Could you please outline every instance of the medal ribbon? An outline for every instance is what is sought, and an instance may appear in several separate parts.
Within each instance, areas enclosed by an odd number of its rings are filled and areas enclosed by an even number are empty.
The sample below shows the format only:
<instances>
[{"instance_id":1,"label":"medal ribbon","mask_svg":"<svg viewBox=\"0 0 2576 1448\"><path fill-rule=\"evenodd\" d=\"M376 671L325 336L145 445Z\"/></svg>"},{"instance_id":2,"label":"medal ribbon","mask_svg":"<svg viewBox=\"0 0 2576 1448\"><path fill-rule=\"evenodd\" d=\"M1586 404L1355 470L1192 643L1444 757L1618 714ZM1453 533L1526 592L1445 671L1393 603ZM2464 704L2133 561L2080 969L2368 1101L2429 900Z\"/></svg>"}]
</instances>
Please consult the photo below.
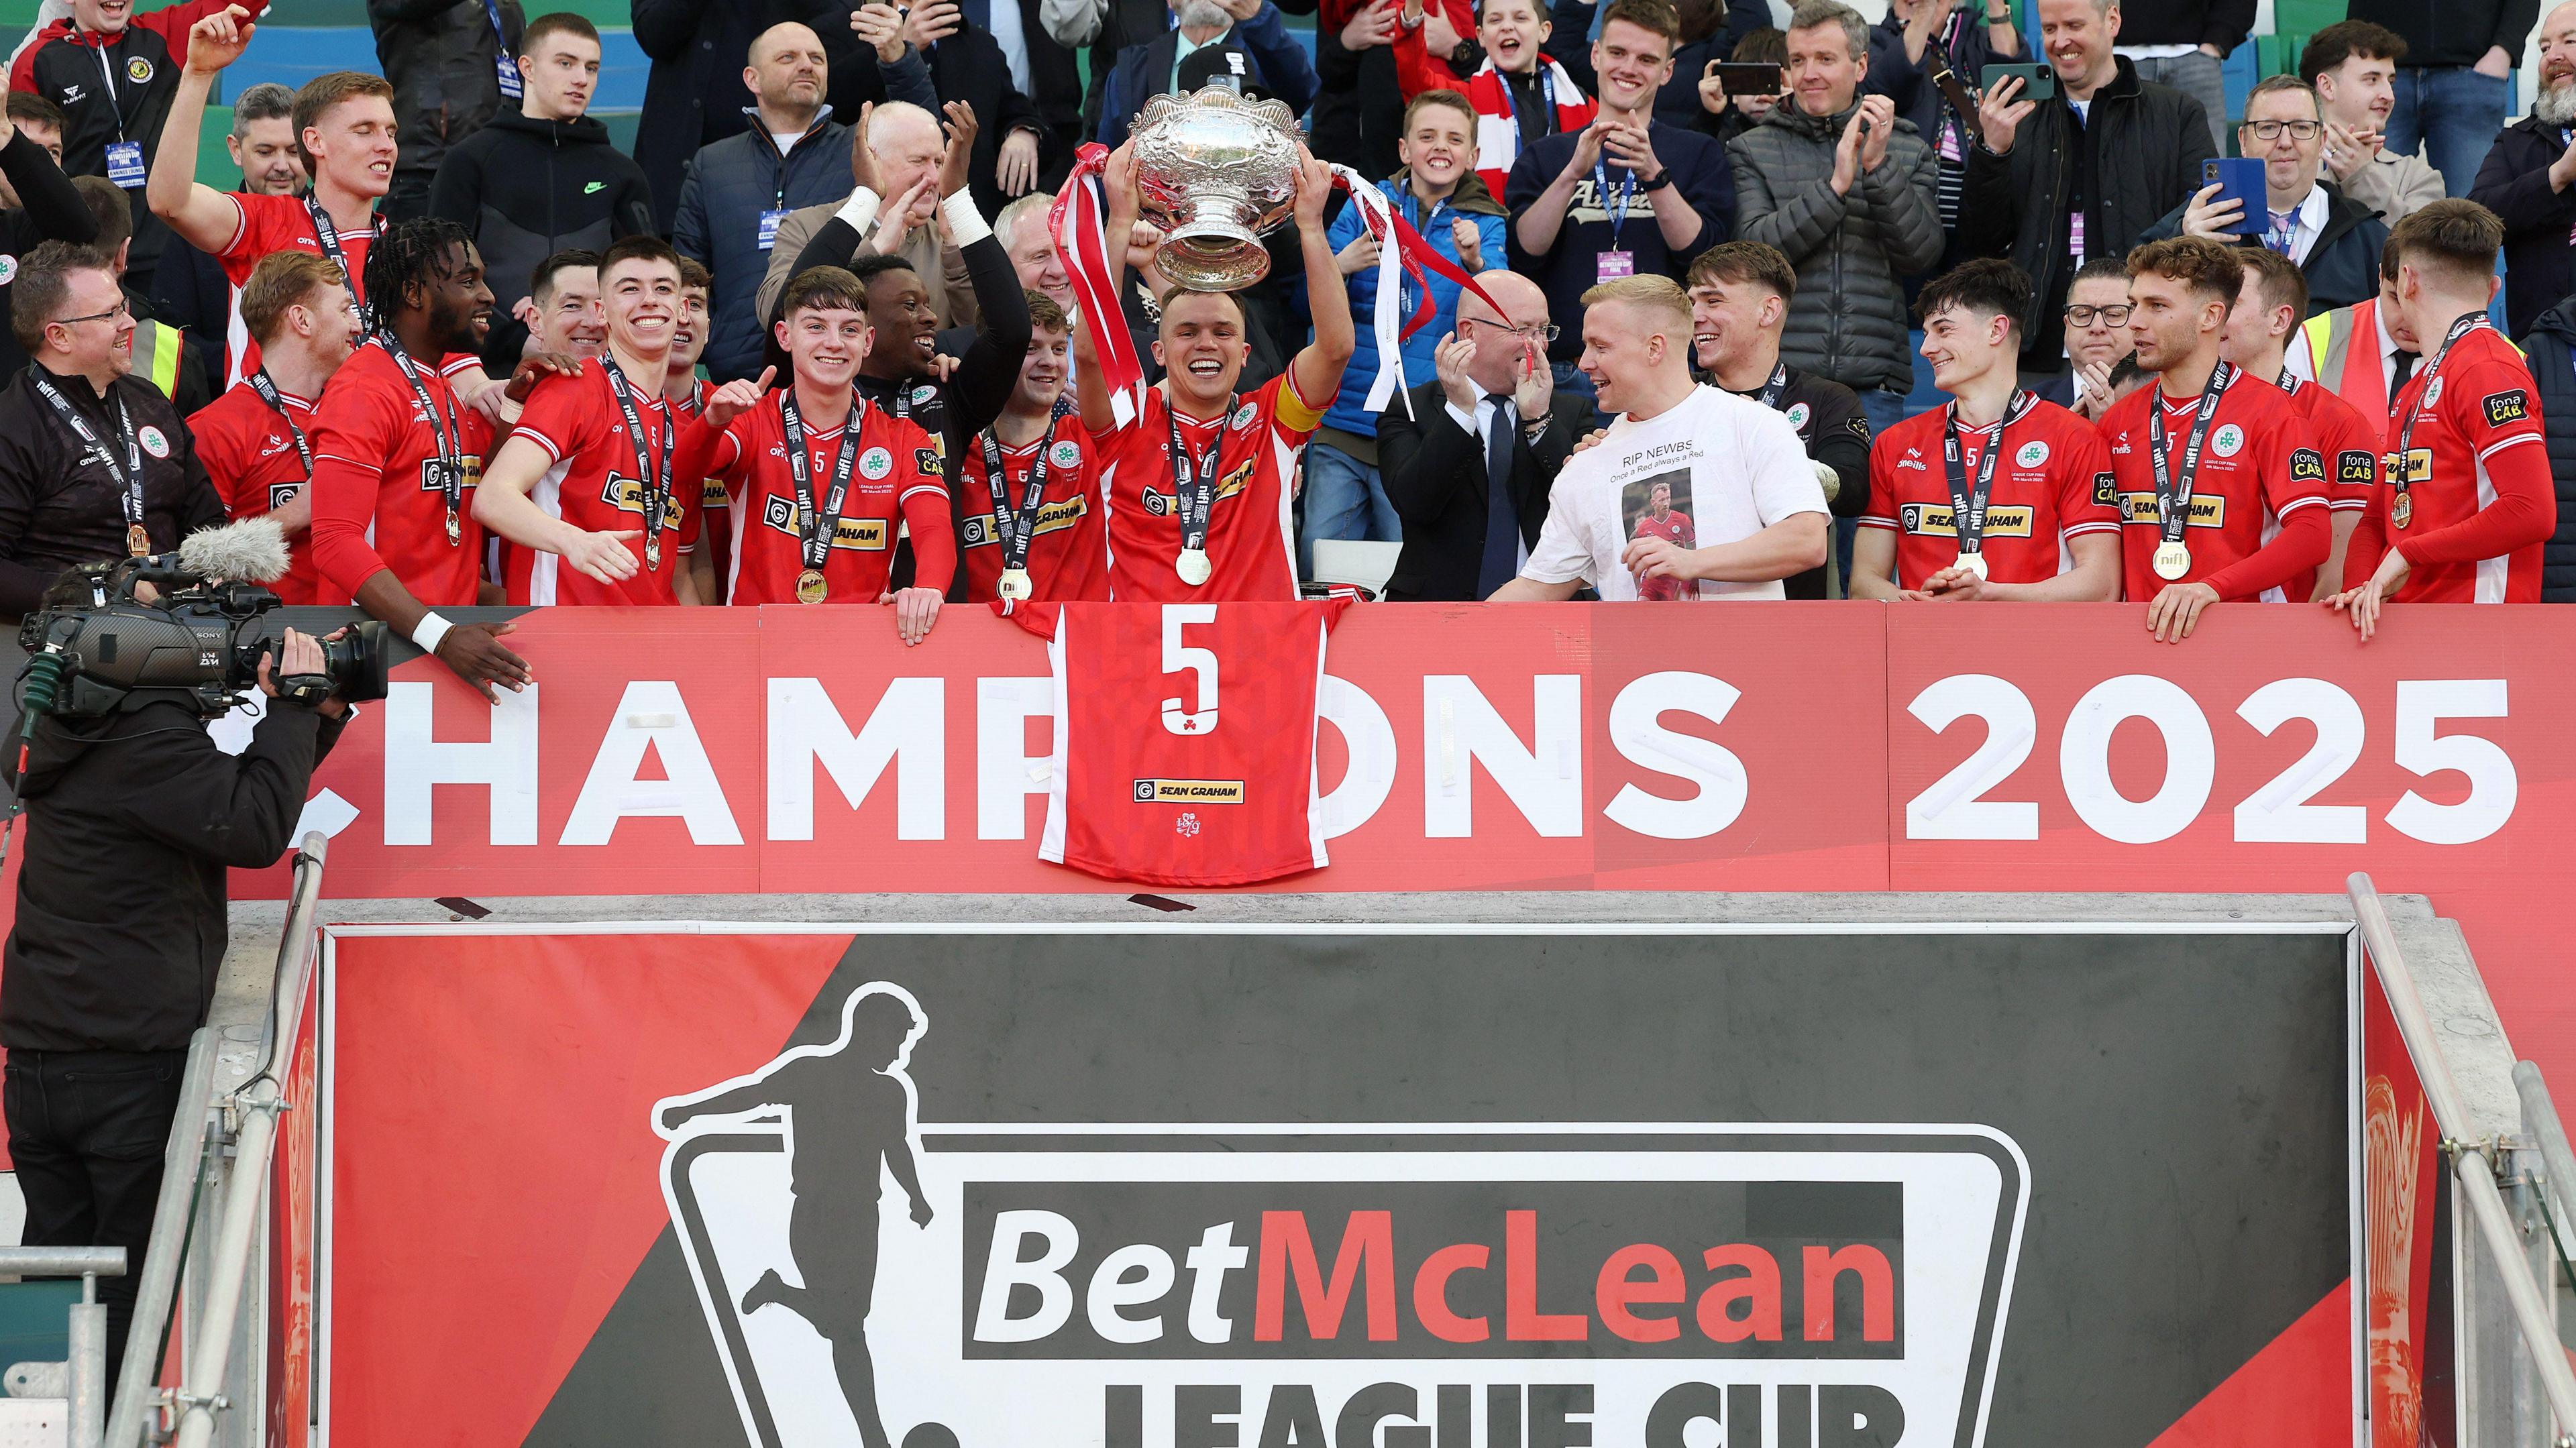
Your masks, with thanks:
<instances>
[{"instance_id":1,"label":"medal ribbon","mask_svg":"<svg viewBox=\"0 0 2576 1448\"><path fill-rule=\"evenodd\" d=\"M2410 451L2412 431L2425 411L2427 399L2449 350L2460 338L2479 328L2492 325L2486 312L2465 314L2453 323L2441 346L2418 377L2415 401L2401 424L2391 481L2394 489L2403 495L2410 486L2406 460Z\"/></svg>"},{"instance_id":2,"label":"medal ribbon","mask_svg":"<svg viewBox=\"0 0 2576 1448\"><path fill-rule=\"evenodd\" d=\"M410 386L418 405L431 422L440 466L440 483L445 502L446 522L451 546L457 546L460 538L460 520L464 462L461 441L461 420L452 417L435 402L417 365L390 331L381 331L374 339L394 359Z\"/></svg>"},{"instance_id":3,"label":"medal ribbon","mask_svg":"<svg viewBox=\"0 0 2576 1448\"><path fill-rule=\"evenodd\" d=\"M312 455L307 437L285 406L280 393L263 367L255 370L246 379L263 402L279 415L288 428L300 458L308 483L312 473Z\"/></svg>"},{"instance_id":4,"label":"medal ribbon","mask_svg":"<svg viewBox=\"0 0 2576 1448\"><path fill-rule=\"evenodd\" d=\"M1166 406L1171 462L1175 483L1175 508L1183 531L1182 551L1205 551L1215 492L1215 472L1223 447L1224 430L1239 401L1230 393L1226 406L1226 414L1218 419L1216 440L1204 458L1194 458L1184 443L1177 412Z\"/></svg>"},{"instance_id":5,"label":"medal ribbon","mask_svg":"<svg viewBox=\"0 0 2576 1448\"><path fill-rule=\"evenodd\" d=\"M842 514L850 478L859 450L857 444L868 403L856 394L836 453L831 483L820 514L816 511L806 436L792 386L780 393L780 410L798 513L800 536L800 556L806 569L823 570Z\"/></svg>"},{"instance_id":6,"label":"medal ribbon","mask_svg":"<svg viewBox=\"0 0 2576 1448\"><path fill-rule=\"evenodd\" d=\"M1787 369L1784 361L1775 365L1774 372L1754 399L1766 410L1779 411L1779 401L1785 390L1787 382Z\"/></svg>"},{"instance_id":7,"label":"medal ribbon","mask_svg":"<svg viewBox=\"0 0 2576 1448\"><path fill-rule=\"evenodd\" d=\"M1983 450L1972 486L1967 476L1955 401L1945 406L1944 451L1948 485L1953 507L1952 522L1960 555L1980 555L1990 501L1992 479L2004 447L2004 431L2036 401L2035 394L2022 389L2014 394L2003 416L1989 426L1975 430L1983 437Z\"/></svg>"},{"instance_id":8,"label":"medal ribbon","mask_svg":"<svg viewBox=\"0 0 2576 1448\"><path fill-rule=\"evenodd\" d=\"M598 357L620 405L632 448L639 480L646 490L643 501L646 515L648 567L658 563L665 506L671 490L671 468L674 449L671 427L665 426L657 458L648 448L641 415L630 385L610 355L605 350Z\"/></svg>"},{"instance_id":9,"label":"medal ribbon","mask_svg":"<svg viewBox=\"0 0 2576 1448\"><path fill-rule=\"evenodd\" d=\"M1003 454L995 429L987 428L979 437L987 471L987 486L994 509L996 529L1004 554L1004 572L1024 571L1032 544L1034 525L1043 503L1049 467L1049 452L1057 435L1053 417L1038 445L1038 452L1026 476L1021 501L1016 508L1009 501Z\"/></svg>"},{"instance_id":10,"label":"medal ribbon","mask_svg":"<svg viewBox=\"0 0 2576 1448\"><path fill-rule=\"evenodd\" d=\"M65 397L48 381L38 377L35 386L77 436L88 453L105 467L121 494L122 511L130 529L144 526L143 462L136 434L122 396L117 399L117 419L126 451L123 465L98 435L72 408Z\"/></svg>"},{"instance_id":11,"label":"medal ribbon","mask_svg":"<svg viewBox=\"0 0 2576 1448\"><path fill-rule=\"evenodd\" d=\"M2149 433L2152 472L2158 502L2161 540L2168 544L2182 542L2198 464L2208 430L2225 390L2235 375L2235 369L2223 360L2215 366L2199 400L2186 440L2177 481L2167 459L2167 435L2162 421L2163 397L2159 393L2149 407Z\"/></svg>"},{"instance_id":12,"label":"medal ribbon","mask_svg":"<svg viewBox=\"0 0 2576 1448\"><path fill-rule=\"evenodd\" d=\"M302 197L321 252L343 271L343 284L355 308L363 312L364 306L356 284L360 277L349 265L334 224L312 191L308 190Z\"/></svg>"}]
</instances>

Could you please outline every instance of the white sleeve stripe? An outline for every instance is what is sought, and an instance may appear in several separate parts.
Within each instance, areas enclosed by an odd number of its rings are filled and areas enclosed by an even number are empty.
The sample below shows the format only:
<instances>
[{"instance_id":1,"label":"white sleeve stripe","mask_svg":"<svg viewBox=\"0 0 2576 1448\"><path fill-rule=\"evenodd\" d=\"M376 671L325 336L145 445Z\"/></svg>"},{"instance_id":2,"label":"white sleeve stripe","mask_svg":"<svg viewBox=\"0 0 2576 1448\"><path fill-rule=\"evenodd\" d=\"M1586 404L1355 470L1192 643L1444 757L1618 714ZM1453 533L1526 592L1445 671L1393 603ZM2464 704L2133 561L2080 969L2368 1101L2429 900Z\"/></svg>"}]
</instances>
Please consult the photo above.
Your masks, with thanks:
<instances>
[{"instance_id":1,"label":"white sleeve stripe","mask_svg":"<svg viewBox=\"0 0 2576 1448\"><path fill-rule=\"evenodd\" d=\"M1892 531L1901 531L1897 519L1871 514L1862 514L1855 521L1859 527L1874 528Z\"/></svg>"},{"instance_id":2,"label":"white sleeve stripe","mask_svg":"<svg viewBox=\"0 0 2576 1448\"><path fill-rule=\"evenodd\" d=\"M2355 511L2366 510L2369 501L2358 499L2344 499L2342 500L2328 500L2328 506L2330 510L2350 510Z\"/></svg>"},{"instance_id":3,"label":"white sleeve stripe","mask_svg":"<svg viewBox=\"0 0 2576 1448\"><path fill-rule=\"evenodd\" d=\"M2118 534L2123 526L2118 522L2094 521L2069 525L2061 529L2061 536L2073 536L2090 533Z\"/></svg>"},{"instance_id":4,"label":"white sleeve stripe","mask_svg":"<svg viewBox=\"0 0 2576 1448\"><path fill-rule=\"evenodd\" d=\"M2284 516L2301 507L2312 505L2324 506L2327 500L2322 495L2311 495L2292 499L2280 506L2276 511L2276 516Z\"/></svg>"},{"instance_id":5,"label":"white sleeve stripe","mask_svg":"<svg viewBox=\"0 0 2576 1448\"><path fill-rule=\"evenodd\" d=\"M2522 443L2535 443L2544 440L2536 433L2521 433L2497 441L2476 455L2480 461L2484 461L2505 448Z\"/></svg>"},{"instance_id":6,"label":"white sleeve stripe","mask_svg":"<svg viewBox=\"0 0 2576 1448\"><path fill-rule=\"evenodd\" d=\"M935 483L923 483L904 490L899 494L897 501L898 507L907 502L911 496L927 492L945 496L945 488L943 484Z\"/></svg>"},{"instance_id":7,"label":"white sleeve stripe","mask_svg":"<svg viewBox=\"0 0 2576 1448\"><path fill-rule=\"evenodd\" d=\"M535 443L545 450L550 460L554 462L564 461L562 449L551 439L541 432L522 423L513 429L512 436L525 438Z\"/></svg>"}]
</instances>

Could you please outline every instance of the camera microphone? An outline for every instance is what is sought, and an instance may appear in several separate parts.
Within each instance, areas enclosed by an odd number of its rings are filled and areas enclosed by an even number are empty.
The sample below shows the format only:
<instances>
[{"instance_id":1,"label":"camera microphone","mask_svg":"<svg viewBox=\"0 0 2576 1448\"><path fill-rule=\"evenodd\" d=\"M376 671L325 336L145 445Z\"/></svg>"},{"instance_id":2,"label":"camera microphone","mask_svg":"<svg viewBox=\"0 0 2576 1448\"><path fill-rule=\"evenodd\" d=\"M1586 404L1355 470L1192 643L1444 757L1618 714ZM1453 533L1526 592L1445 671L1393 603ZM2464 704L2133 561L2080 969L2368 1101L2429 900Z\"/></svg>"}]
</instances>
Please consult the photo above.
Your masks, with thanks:
<instances>
[{"instance_id":1,"label":"camera microphone","mask_svg":"<svg viewBox=\"0 0 2576 1448\"><path fill-rule=\"evenodd\" d=\"M202 578L267 584L284 576L290 568L290 553L281 528L273 518L262 516L194 533L183 540L175 556L175 571ZM144 568L147 577L173 564L170 556L149 560Z\"/></svg>"}]
</instances>

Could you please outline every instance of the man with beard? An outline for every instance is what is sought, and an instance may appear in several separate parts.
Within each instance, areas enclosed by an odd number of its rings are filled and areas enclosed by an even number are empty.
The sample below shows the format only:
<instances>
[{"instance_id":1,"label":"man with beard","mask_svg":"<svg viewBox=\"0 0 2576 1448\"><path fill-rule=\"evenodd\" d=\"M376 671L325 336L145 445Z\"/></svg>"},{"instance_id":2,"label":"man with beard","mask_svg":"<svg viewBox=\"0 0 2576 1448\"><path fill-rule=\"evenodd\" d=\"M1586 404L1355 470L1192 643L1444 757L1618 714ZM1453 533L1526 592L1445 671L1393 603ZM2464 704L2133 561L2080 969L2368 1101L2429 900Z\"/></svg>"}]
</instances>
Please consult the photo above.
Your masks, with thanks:
<instances>
[{"instance_id":1,"label":"man with beard","mask_svg":"<svg viewBox=\"0 0 2576 1448\"><path fill-rule=\"evenodd\" d=\"M1848 387L1789 365L1782 359L1780 341L1798 276L1783 253L1759 242L1735 241L1711 248L1693 261L1686 281L1693 322L1694 361L1715 386L1783 413L1796 432L1836 518L1859 518L1870 503L1870 451L1873 431L1859 398ZM1784 580L1787 598L1815 600L1829 597L1829 568L1819 567Z\"/></svg>"},{"instance_id":2,"label":"man with beard","mask_svg":"<svg viewBox=\"0 0 2576 1448\"><path fill-rule=\"evenodd\" d=\"M498 641L513 625L453 624L435 610L486 602L480 574L484 532L472 515L471 498L493 431L439 372L443 358L479 350L488 332L493 297L472 242L455 223L426 217L388 227L369 249L365 287L370 338L330 380L316 412L312 552L326 585L438 658L490 700L496 683L518 691L533 678L523 660ZM524 361L506 385L510 398L523 400L540 374L570 370L570 364L542 357Z\"/></svg>"},{"instance_id":3,"label":"man with beard","mask_svg":"<svg viewBox=\"0 0 2576 1448\"><path fill-rule=\"evenodd\" d=\"M2468 194L2504 222L2506 330L2509 336L2524 335L2541 313L2569 294L2571 287L2570 253L2576 244L2576 88L2576 0L2566 0L2542 19L2539 38L2539 86L2530 115L2498 134Z\"/></svg>"},{"instance_id":4,"label":"man with beard","mask_svg":"<svg viewBox=\"0 0 2576 1448\"><path fill-rule=\"evenodd\" d=\"M329 379L348 360L360 335L360 322L337 267L320 257L289 251L265 257L243 292L244 320L263 351L263 367L187 419L201 459L234 520L271 515L291 542L290 572L269 586L289 605L319 604L323 590L309 543L311 444L315 406Z\"/></svg>"}]
</instances>

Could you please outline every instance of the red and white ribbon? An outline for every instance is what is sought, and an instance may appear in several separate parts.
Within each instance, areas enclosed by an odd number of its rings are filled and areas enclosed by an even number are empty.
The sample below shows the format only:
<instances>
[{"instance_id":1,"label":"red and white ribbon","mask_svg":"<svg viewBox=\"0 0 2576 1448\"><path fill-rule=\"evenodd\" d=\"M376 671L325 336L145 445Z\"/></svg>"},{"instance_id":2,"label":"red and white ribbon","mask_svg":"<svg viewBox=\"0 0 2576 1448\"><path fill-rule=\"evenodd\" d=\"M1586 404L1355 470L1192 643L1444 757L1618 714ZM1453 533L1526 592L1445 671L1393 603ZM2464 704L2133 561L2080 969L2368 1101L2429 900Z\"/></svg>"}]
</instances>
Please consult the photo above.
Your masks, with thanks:
<instances>
[{"instance_id":1,"label":"red and white ribbon","mask_svg":"<svg viewBox=\"0 0 2576 1448\"><path fill-rule=\"evenodd\" d=\"M1082 313L1089 321L1102 376L1118 426L1132 425L1143 414L1144 370L1126 323L1122 299L1110 282L1109 246L1126 247L1128 237L1106 238L1101 177L1110 153L1107 147L1092 143L1079 148L1076 163L1051 208L1048 225Z\"/></svg>"},{"instance_id":2,"label":"red and white ribbon","mask_svg":"<svg viewBox=\"0 0 2576 1448\"><path fill-rule=\"evenodd\" d=\"M1381 243L1373 325L1379 368L1363 407L1369 412L1381 412L1391 397L1402 397L1409 417L1413 415L1408 386L1404 375L1401 342L1435 320L1436 310L1425 273L1425 268L1461 285L1509 321L1509 314L1464 269L1448 260L1390 204L1385 195L1350 168L1336 164L1330 167L1337 187L1345 191L1359 209L1367 231ZM1402 281L1408 274L1416 285L1417 300L1411 315L1400 320Z\"/></svg>"}]
</instances>

